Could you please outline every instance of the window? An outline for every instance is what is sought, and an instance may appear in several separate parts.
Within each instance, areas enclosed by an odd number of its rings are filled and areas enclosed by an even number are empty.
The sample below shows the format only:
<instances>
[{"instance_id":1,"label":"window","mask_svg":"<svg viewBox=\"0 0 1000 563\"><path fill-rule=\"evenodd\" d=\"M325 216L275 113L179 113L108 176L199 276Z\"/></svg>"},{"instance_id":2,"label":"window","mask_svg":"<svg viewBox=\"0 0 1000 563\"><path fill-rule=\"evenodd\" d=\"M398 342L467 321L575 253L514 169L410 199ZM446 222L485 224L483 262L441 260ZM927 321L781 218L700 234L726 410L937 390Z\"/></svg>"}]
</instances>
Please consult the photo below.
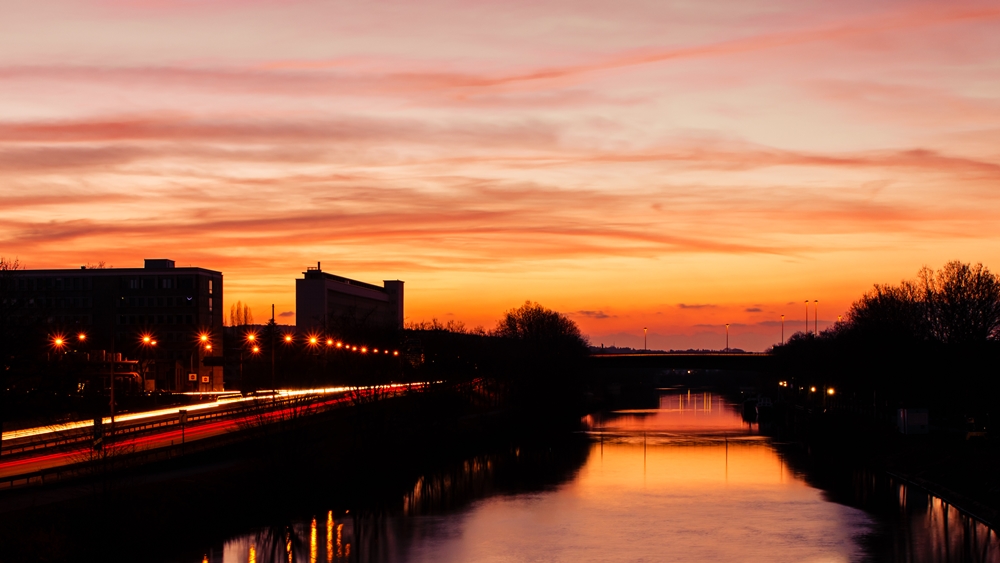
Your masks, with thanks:
<instances>
[{"instance_id":1,"label":"window","mask_svg":"<svg viewBox=\"0 0 1000 563\"><path fill-rule=\"evenodd\" d=\"M178 289L194 289L194 285L192 277L183 277L178 279Z\"/></svg>"},{"instance_id":2,"label":"window","mask_svg":"<svg viewBox=\"0 0 1000 563\"><path fill-rule=\"evenodd\" d=\"M188 325L192 324L192 316L190 315L185 315L185 324L189 324Z\"/></svg>"},{"instance_id":3,"label":"window","mask_svg":"<svg viewBox=\"0 0 1000 563\"><path fill-rule=\"evenodd\" d=\"M209 279L208 282L208 293L211 294L213 293L213 280Z\"/></svg>"},{"instance_id":4,"label":"window","mask_svg":"<svg viewBox=\"0 0 1000 563\"><path fill-rule=\"evenodd\" d=\"M156 289L156 279L151 277L141 278L141 287L144 289Z\"/></svg>"},{"instance_id":5,"label":"window","mask_svg":"<svg viewBox=\"0 0 1000 563\"><path fill-rule=\"evenodd\" d=\"M157 299L157 305L161 307L164 306L164 298L161 297Z\"/></svg>"},{"instance_id":6,"label":"window","mask_svg":"<svg viewBox=\"0 0 1000 563\"><path fill-rule=\"evenodd\" d=\"M127 280L126 281L126 287L129 289L139 289L140 287L140 283L138 279L136 278L131 278Z\"/></svg>"},{"instance_id":7,"label":"window","mask_svg":"<svg viewBox=\"0 0 1000 563\"><path fill-rule=\"evenodd\" d=\"M213 310L213 299L214 298L210 297L208 299L208 308L209 312L212 312Z\"/></svg>"},{"instance_id":8,"label":"window","mask_svg":"<svg viewBox=\"0 0 1000 563\"><path fill-rule=\"evenodd\" d=\"M124 315L119 315L118 324L122 324L122 325L126 324L127 320L126 316Z\"/></svg>"},{"instance_id":9,"label":"window","mask_svg":"<svg viewBox=\"0 0 1000 563\"><path fill-rule=\"evenodd\" d=\"M161 284L160 285L161 289L172 289L173 287L173 281L175 281L171 278L164 278L160 280Z\"/></svg>"}]
</instances>

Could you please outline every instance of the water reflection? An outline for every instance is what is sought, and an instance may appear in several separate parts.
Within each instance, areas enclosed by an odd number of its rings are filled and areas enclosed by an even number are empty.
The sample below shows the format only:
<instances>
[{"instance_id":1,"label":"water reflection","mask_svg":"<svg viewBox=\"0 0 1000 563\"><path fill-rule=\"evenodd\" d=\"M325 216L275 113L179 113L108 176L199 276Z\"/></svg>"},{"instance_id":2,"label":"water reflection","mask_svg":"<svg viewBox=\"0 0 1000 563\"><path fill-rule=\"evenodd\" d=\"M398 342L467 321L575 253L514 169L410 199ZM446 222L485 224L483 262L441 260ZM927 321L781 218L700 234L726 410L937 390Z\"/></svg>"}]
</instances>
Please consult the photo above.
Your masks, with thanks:
<instances>
[{"instance_id":1,"label":"water reflection","mask_svg":"<svg viewBox=\"0 0 1000 563\"><path fill-rule=\"evenodd\" d=\"M262 530L225 542L222 562L328 561L376 562L613 561L899 561L929 563L949 561L1000 561L997 535L983 524L914 487L878 475L858 473L843 479L848 494L828 493L809 484L801 472L791 468L768 440L742 419L741 410L717 394L684 391L662 393L657 408L613 411L585 418L590 443L548 446L521 445L485 454L419 476L390 505L356 506L350 512L329 510L295 524Z\"/></svg>"},{"instance_id":2,"label":"water reflection","mask_svg":"<svg viewBox=\"0 0 1000 563\"><path fill-rule=\"evenodd\" d=\"M210 560L225 563L241 563L304 562L317 563L320 559L320 547L321 541L325 547L323 555L327 563L352 561L350 537L352 526L352 519L346 514L336 521L332 510L326 514L325 529L321 528L314 516L309 523L298 523L288 526L269 527L225 542L222 547L221 559ZM204 560L208 562L211 558L207 554Z\"/></svg>"}]
</instances>

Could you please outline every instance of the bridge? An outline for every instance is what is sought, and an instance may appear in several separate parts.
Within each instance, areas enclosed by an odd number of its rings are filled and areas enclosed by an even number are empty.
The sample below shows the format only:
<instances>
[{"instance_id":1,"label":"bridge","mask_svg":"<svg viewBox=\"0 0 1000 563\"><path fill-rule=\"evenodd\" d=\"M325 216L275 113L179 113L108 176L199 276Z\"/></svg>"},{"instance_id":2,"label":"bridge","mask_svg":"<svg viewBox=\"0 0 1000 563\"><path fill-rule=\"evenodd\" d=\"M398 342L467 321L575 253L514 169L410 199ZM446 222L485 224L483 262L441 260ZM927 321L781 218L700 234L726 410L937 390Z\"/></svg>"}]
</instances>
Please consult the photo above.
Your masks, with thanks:
<instances>
[{"instance_id":1,"label":"bridge","mask_svg":"<svg viewBox=\"0 0 1000 563\"><path fill-rule=\"evenodd\" d=\"M605 369L673 369L751 371L764 371L774 366L776 357L763 353L643 353L621 354L591 354L590 361L594 367Z\"/></svg>"}]
</instances>

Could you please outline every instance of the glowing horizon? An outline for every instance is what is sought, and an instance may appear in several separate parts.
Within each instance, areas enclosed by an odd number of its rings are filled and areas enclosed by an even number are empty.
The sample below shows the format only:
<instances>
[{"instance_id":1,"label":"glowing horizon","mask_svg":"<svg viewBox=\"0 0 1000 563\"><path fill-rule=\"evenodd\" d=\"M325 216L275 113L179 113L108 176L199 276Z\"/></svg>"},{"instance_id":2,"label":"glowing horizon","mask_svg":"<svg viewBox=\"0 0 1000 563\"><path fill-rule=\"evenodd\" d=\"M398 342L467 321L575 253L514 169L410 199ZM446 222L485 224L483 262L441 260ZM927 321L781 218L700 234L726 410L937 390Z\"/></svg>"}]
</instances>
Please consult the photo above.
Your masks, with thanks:
<instances>
[{"instance_id":1,"label":"glowing horizon","mask_svg":"<svg viewBox=\"0 0 1000 563\"><path fill-rule=\"evenodd\" d=\"M0 26L0 256L19 259L28 268L74 268L101 260L116 267L141 267L143 258L164 257L225 273L225 310L239 299L263 320L274 302L281 322L294 323L294 279L319 260L326 271L369 282L404 279L406 321L452 320L491 328L503 312L531 299L574 318L594 344L642 347L644 326L652 349L723 348L726 323L730 323L730 347L759 351L780 340L780 315L785 314L785 337L805 328L805 300L819 300L819 329L829 325L874 283L892 283L955 259L999 268L997 182L1000 177L1000 41L995 33L1000 7L988 2L849 2L825 7L782 1L676 6L638 1L584 6L558 1L527 4L500 2L357 5L301 0L61 0L8 6Z\"/></svg>"}]
</instances>

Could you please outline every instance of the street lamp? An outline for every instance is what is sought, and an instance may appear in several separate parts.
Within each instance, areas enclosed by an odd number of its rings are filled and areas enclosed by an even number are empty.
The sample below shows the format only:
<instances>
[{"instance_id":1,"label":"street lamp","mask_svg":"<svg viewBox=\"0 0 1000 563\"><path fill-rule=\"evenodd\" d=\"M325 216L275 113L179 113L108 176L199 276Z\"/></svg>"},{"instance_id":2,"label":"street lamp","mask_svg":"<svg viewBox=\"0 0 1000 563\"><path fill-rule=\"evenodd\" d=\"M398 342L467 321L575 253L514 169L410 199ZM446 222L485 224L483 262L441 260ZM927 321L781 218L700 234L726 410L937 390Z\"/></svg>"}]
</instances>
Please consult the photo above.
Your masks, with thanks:
<instances>
[{"instance_id":1,"label":"street lamp","mask_svg":"<svg viewBox=\"0 0 1000 563\"><path fill-rule=\"evenodd\" d=\"M647 327L644 327L644 351L648 351L647 338L647 334L648 330Z\"/></svg>"},{"instance_id":2,"label":"street lamp","mask_svg":"<svg viewBox=\"0 0 1000 563\"><path fill-rule=\"evenodd\" d=\"M781 342L783 346L785 342L784 335L784 327L785 315L781 315Z\"/></svg>"},{"instance_id":3,"label":"street lamp","mask_svg":"<svg viewBox=\"0 0 1000 563\"><path fill-rule=\"evenodd\" d=\"M805 333L807 334L809 333L808 326L808 309L809 301L807 298L805 301L806 310L806 314L805 327L806 329Z\"/></svg>"},{"instance_id":4,"label":"street lamp","mask_svg":"<svg viewBox=\"0 0 1000 563\"><path fill-rule=\"evenodd\" d=\"M729 328L730 324L728 323L725 325L726 329L726 350L728 353L729 349Z\"/></svg>"},{"instance_id":5,"label":"street lamp","mask_svg":"<svg viewBox=\"0 0 1000 563\"><path fill-rule=\"evenodd\" d=\"M818 300L814 300L815 309L814 314L814 332L818 337Z\"/></svg>"}]
</instances>

